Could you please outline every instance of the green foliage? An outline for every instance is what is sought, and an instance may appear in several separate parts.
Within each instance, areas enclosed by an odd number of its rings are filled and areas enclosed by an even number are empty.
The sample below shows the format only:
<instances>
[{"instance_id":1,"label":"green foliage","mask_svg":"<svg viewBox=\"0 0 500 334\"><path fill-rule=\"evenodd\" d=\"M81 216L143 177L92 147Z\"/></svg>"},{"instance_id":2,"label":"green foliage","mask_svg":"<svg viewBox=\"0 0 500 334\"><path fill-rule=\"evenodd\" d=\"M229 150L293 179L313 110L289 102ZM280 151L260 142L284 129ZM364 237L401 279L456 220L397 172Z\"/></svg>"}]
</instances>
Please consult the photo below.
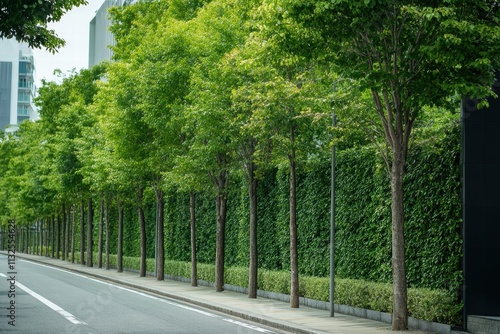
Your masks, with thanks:
<instances>
[{"instance_id":1,"label":"green foliage","mask_svg":"<svg viewBox=\"0 0 500 334\"><path fill-rule=\"evenodd\" d=\"M406 252L407 257L408 281L410 286L457 289L462 279L460 268L460 261L462 254L462 241L460 229L461 222L460 197L461 184L459 167L460 157L460 134L457 125L451 130L446 132L446 137L432 147L418 146L410 157L416 161L408 168L405 192L412 195L406 198L405 209L408 217L406 233L408 244Z\"/></svg>"},{"instance_id":2,"label":"green foliage","mask_svg":"<svg viewBox=\"0 0 500 334\"><path fill-rule=\"evenodd\" d=\"M112 46L114 60L125 60L130 59L133 52L141 43L148 27L155 28L159 22L158 17L162 15L168 7L167 1L146 1L140 0L133 5L125 6L113 6L109 11L111 22L110 29L116 41L114 46Z\"/></svg>"},{"instance_id":3,"label":"green foliage","mask_svg":"<svg viewBox=\"0 0 500 334\"><path fill-rule=\"evenodd\" d=\"M358 150L351 150L338 152L336 162L336 236L335 245L337 254L336 261L337 273L340 277L371 280L382 282L388 282L391 278L390 260L391 256L390 240L390 196L386 171L374 149L363 148Z\"/></svg>"},{"instance_id":4,"label":"green foliage","mask_svg":"<svg viewBox=\"0 0 500 334\"><path fill-rule=\"evenodd\" d=\"M214 282L215 280L215 269L214 265L208 264L198 263L197 268L198 279L203 280L207 282ZM168 272L168 268L167 266L167 270Z\"/></svg>"},{"instance_id":5,"label":"green foliage","mask_svg":"<svg viewBox=\"0 0 500 334\"><path fill-rule=\"evenodd\" d=\"M165 197L165 238L166 242L165 247L165 255L166 259L174 259L180 261L189 261L191 256L190 241L190 221L189 194L172 191L167 193Z\"/></svg>"},{"instance_id":6,"label":"green foliage","mask_svg":"<svg viewBox=\"0 0 500 334\"><path fill-rule=\"evenodd\" d=\"M191 273L191 264L190 262L178 261L168 261L168 259L165 263L165 271L170 275L177 277L183 277L185 278L190 277Z\"/></svg>"},{"instance_id":7,"label":"green foliage","mask_svg":"<svg viewBox=\"0 0 500 334\"><path fill-rule=\"evenodd\" d=\"M239 267L233 266L235 267L227 267L225 271L225 283L232 285L239 286L247 286L248 284L249 269L246 267Z\"/></svg>"},{"instance_id":8,"label":"green foliage","mask_svg":"<svg viewBox=\"0 0 500 334\"><path fill-rule=\"evenodd\" d=\"M87 4L86 0L64 0L50 1L26 0L24 1L3 1L0 13L0 38L14 38L20 42L26 42L31 48L39 48L44 47L49 51L54 53L65 44L64 40L58 37L53 30L47 28L48 23L59 21L64 14L72 8Z\"/></svg>"},{"instance_id":9,"label":"green foliage","mask_svg":"<svg viewBox=\"0 0 500 334\"><path fill-rule=\"evenodd\" d=\"M258 224L258 263L260 268L282 270L282 257L285 250L278 241L280 239L278 232L281 231L277 223L277 209L275 199L281 198L278 194L282 193L278 187L278 182L275 176L276 170L269 170L260 181L257 191L258 218L261 223Z\"/></svg>"},{"instance_id":10,"label":"green foliage","mask_svg":"<svg viewBox=\"0 0 500 334\"><path fill-rule=\"evenodd\" d=\"M284 271L260 270L258 274L258 286L260 290L282 293L286 294L290 294L290 284L291 278L288 272Z\"/></svg>"},{"instance_id":11,"label":"green foliage","mask_svg":"<svg viewBox=\"0 0 500 334\"><path fill-rule=\"evenodd\" d=\"M436 290L421 288L410 288L408 291L408 306L411 311L411 316L418 319L423 319L428 321L449 324L456 325L461 323L460 316L460 312L463 306L461 303L457 303L457 294L451 293L445 290Z\"/></svg>"}]
</instances>

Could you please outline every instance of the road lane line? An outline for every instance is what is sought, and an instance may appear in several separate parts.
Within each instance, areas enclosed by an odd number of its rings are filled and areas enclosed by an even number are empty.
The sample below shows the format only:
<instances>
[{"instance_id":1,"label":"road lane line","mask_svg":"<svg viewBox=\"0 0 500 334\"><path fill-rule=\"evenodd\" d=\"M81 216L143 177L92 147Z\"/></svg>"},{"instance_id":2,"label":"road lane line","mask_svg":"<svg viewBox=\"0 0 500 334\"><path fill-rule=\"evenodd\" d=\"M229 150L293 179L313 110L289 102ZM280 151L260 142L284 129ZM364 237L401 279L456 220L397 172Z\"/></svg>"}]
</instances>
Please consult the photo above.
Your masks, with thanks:
<instances>
[{"instance_id":1,"label":"road lane line","mask_svg":"<svg viewBox=\"0 0 500 334\"><path fill-rule=\"evenodd\" d=\"M158 297L132 289L93 278L80 274L69 271L62 269L49 266L41 264L26 260L22 260L32 264L67 273L99 283L136 294L145 297L159 301L176 307L181 308L204 315L209 317L216 318L221 318L220 316L210 312L205 311L192 307L174 302L167 299L162 298Z\"/></svg>"},{"instance_id":2,"label":"road lane line","mask_svg":"<svg viewBox=\"0 0 500 334\"><path fill-rule=\"evenodd\" d=\"M68 312L63 309L59 306L35 292L30 289L17 281L16 282L16 286L23 290L44 304L64 317L69 321L74 324L79 325L79 324L83 325L87 325L85 322L78 320L75 316ZM1 278L2 277L8 277L2 273L0 273Z\"/></svg>"},{"instance_id":3,"label":"road lane line","mask_svg":"<svg viewBox=\"0 0 500 334\"><path fill-rule=\"evenodd\" d=\"M208 312L185 305L174 302L158 297L145 293L107 282L76 273L66 270L26 260L22 260L32 264L63 272L67 273L109 286L126 291L136 294L165 303L170 305L188 310L194 312L207 316L214 318L221 318L221 320L253 330L258 332L270 334L275 334L277 333L257 326L227 318L223 318L220 316L210 312Z\"/></svg>"},{"instance_id":4,"label":"road lane line","mask_svg":"<svg viewBox=\"0 0 500 334\"><path fill-rule=\"evenodd\" d=\"M225 318L221 320L237 325L250 329L263 333L276 334L275 332L269 330L253 325L235 320L226 318Z\"/></svg>"}]
</instances>

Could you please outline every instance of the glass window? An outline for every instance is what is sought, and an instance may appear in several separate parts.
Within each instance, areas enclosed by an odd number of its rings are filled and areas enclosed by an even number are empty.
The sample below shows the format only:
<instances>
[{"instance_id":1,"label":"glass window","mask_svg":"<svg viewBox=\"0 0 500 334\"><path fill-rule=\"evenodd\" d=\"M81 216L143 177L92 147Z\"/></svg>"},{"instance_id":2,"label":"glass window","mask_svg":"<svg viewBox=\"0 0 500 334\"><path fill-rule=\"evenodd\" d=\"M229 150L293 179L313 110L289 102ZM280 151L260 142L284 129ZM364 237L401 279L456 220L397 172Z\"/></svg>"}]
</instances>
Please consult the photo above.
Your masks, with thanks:
<instances>
[{"instance_id":1,"label":"glass window","mask_svg":"<svg viewBox=\"0 0 500 334\"><path fill-rule=\"evenodd\" d=\"M17 112L18 115L28 116L29 118L30 113L32 110L33 109L29 106L25 105L18 105Z\"/></svg>"},{"instance_id":2,"label":"glass window","mask_svg":"<svg viewBox=\"0 0 500 334\"><path fill-rule=\"evenodd\" d=\"M31 95L29 91L19 91L18 94L18 102L30 102L31 100Z\"/></svg>"},{"instance_id":3,"label":"glass window","mask_svg":"<svg viewBox=\"0 0 500 334\"><path fill-rule=\"evenodd\" d=\"M29 116L18 116L17 119L18 124L19 124L24 121L29 119Z\"/></svg>"}]
</instances>

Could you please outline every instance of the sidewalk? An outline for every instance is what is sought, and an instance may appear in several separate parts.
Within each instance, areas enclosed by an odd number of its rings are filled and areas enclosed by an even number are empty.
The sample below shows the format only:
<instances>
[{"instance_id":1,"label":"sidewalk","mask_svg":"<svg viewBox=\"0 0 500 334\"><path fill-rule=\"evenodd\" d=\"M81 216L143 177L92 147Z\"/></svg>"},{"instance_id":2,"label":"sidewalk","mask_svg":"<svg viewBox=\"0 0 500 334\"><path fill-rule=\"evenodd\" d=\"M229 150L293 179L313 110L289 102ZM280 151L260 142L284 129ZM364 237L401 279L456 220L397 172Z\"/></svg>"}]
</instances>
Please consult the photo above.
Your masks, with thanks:
<instances>
[{"instance_id":1,"label":"sidewalk","mask_svg":"<svg viewBox=\"0 0 500 334\"><path fill-rule=\"evenodd\" d=\"M297 309L291 309L288 303L262 298L250 299L244 294L227 291L216 293L213 288L203 286L193 287L189 284L172 280L158 281L153 277L140 277L135 273L128 272L118 273L114 269L108 270L96 268L91 268L61 260L41 256L24 254L16 254L17 258L33 261L60 268L112 282L136 289L156 294L216 311L293 333L306 334L323 334L327 333L344 334L364 334L372 333L381 334L398 333L425 334L431 332L416 331L394 332L390 330L390 324L375 321L337 313L333 318L329 316L329 311L322 310L301 306Z\"/></svg>"}]
</instances>

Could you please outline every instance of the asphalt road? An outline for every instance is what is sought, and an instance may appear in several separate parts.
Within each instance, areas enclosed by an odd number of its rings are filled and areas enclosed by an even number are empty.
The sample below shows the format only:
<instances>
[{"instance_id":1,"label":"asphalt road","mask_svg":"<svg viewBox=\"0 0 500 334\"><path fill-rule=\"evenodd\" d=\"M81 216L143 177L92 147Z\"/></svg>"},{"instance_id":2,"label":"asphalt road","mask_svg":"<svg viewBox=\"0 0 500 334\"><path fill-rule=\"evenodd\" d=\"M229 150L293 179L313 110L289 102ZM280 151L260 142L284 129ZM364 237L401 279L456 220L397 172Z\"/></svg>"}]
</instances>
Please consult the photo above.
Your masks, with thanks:
<instances>
[{"instance_id":1,"label":"asphalt road","mask_svg":"<svg viewBox=\"0 0 500 334\"><path fill-rule=\"evenodd\" d=\"M73 333L87 334L94 333L128 333L211 334L227 334L285 333L280 331L199 308L113 284L75 273L19 259L10 267L6 256L0 254L0 333L44 334Z\"/></svg>"}]
</instances>

